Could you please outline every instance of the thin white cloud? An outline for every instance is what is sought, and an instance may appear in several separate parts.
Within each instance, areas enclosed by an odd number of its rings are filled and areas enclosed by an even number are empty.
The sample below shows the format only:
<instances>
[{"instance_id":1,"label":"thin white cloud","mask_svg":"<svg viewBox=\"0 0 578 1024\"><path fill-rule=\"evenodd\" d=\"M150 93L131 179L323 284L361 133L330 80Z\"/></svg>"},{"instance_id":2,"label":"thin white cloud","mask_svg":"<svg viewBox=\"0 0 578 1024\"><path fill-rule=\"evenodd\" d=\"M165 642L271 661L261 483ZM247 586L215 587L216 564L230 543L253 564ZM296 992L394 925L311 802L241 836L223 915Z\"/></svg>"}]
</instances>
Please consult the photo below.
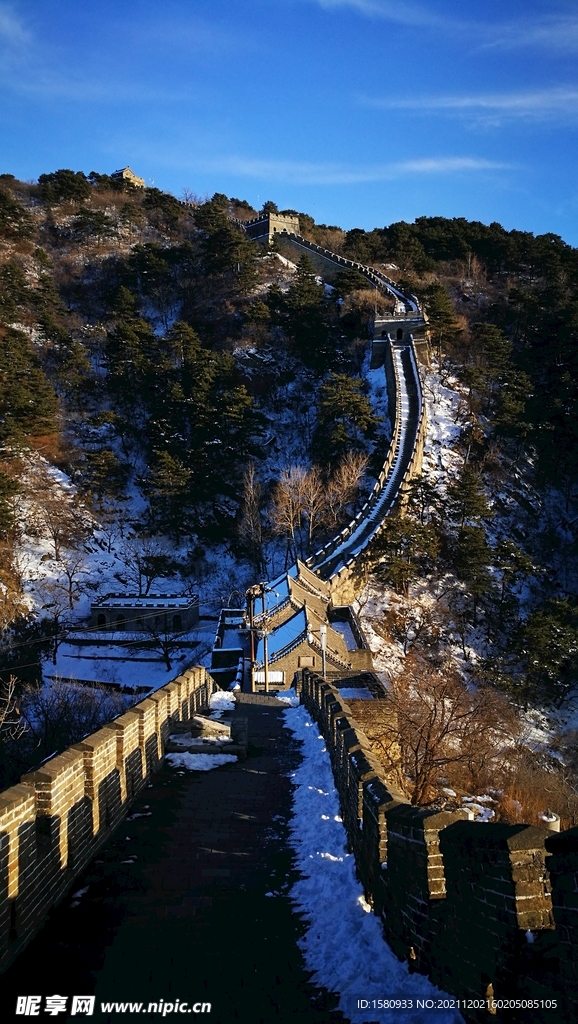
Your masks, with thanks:
<instances>
[{"instance_id":1,"label":"thin white cloud","mask_svg":"<svg viewBox=\"0 0 578 1024\"><path fill-rule=\"evenodd\" d=\"M29 34L15 13L12 6L4 3L0 3L0 42L10 44L23 44L29 42Z\"/></svg>"},{"instance_id":2,"label":"thin white cloud","mask_svg":"<svg viewBox=\"0 0 578 1024\"><path fill-rule=\"evenodd\" d=\"M554 117L576 117L578 113L578 88L570 86L523 92L464 95L406 97L360 97L360 103L370 108L388 110L413 110L426 113L438 111L442 113L454 113L466 115L497 115L502 118L550 119Z\"/></svg>"},{"instance_id":3,"label":"thin white cloud","mask_svg":"<svg viewBox=\"0 0 578 1024\"><path fill-rule=\"evenodd\" d=\"M442 157L422 158L366 167L350 168L339 164L268 160L238 156L231 156L205 161L195 161L188 166L211 172L225 173L277 183L331 185L352 185L392 180L410 176L428 176L478 172L511 169L512 165L475 157Z\"/></svg>"},{"instance_id":4,"label":"thin white cloud","mask_svg":"<svg viewBox=\"0 0 578 1024\"><path fill-rule=\"evenodd\" d=\"M141 104L145 102L179 103L184 102L197 103L194 91L162 89L155 86L149 86L138 81L122 81L103 76L99 78L89 75L62 74L58 72L36 68L33 74L20 76L15 80L12 73L5 73L4 69L0 69L0 83L5 87L22 96L41 101L45 103L56 100L64 100L79 104L100 103L116 106L123 104Z\"/></svg>"},{"instance_id":5,"label":"thin white cloud","mask_svg":"<svg viewBox=\"0 0 578 1024\"><path fill-rule=\"evenodd\" d=\"M578 17L575 13L535 18L530 15L523 19L509 20L505 18L500 22L501 10L492 21L468 17L467 7L462 9L460 17L442 15L429 5L405 0L305 0L329 11L351 10L366 18L385 20L418 28L438 28L446 33L458 34L483 48L506 49L532 48L544 50L578 52Z\"/></svg>"},{"instance_id":6,"label":"thin white cloud","mask_svg":"<svg viewBox=\"0 0 578 1024\"><path fill-rule=\"evenodd\" d=\"M438 15L422 4L410 2L403 0L310 0L326 10L349 9L369 18L385 20L415 27L451 25L449 20Z\"/></svg>"},{"instance_id":7,"label":"thin white cloud","mask_svg":"<svg viewBox=\"0 0 578 1024\"><path fill-rule=\"evenodd\" d=\"M508 23L495 32L494 38L485 43L486 48L509 49L534 48L564 52L578 52L578 16L553 17L532 21Z\"/></svg>"},{"instance_id":8,"label":"thin white cloud","mask_svg":"<svg viewBox=\"0 0 578 1024\"><path fill-rule=\"evenodd\" d=\"M125 39L125 60L120 66L113 65L100 41L98 50L90 50L81 61L53 42L44 44L16 18L13 8L0 0L0 84L5 91L46 102L64 100L81 103L141 103L146 101L171 103L196 102L195 90L185 84L175 89L164 87L143 74L143 65L148 51L154 51L156 59L160 48L171 51L174 60L185 57L214 59L215 55L238 50L242 40L219 26L189 21L181 24L167 21L140 25L127 20L115 22L110 31ZM249 42L244 42L244 52L249 51Z\"/></svg>"},{"instance_id":9,"label":"thin white cloud","mask_svg":"<svg viewBox=\"0 0 578 1024\"><path fill-rule=\"evenodd\" d=\"M163 18L158 22L151 22L144 25L130 23L130 38L140 46L150 46L157 50L159 46L169 48L171 53L179 55L184 51L188 54L215 57L230 53L239 52L250 53L258 49L259 42L243 30L234 29L220 23L210 23L188 17L182 21Z\"/></svg>"}]
</instances>

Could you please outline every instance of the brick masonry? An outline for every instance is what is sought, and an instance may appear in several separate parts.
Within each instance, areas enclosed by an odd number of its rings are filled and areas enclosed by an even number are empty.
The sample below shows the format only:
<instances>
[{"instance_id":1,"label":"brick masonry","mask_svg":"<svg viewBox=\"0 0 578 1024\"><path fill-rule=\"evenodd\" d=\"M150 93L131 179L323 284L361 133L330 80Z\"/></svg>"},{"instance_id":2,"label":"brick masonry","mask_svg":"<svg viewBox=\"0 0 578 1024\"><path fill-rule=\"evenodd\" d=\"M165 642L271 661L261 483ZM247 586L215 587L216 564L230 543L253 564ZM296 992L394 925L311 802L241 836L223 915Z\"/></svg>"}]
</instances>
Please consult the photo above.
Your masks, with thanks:
<instances>
[{"instance_id":1,"label":"brick masonry","mask_svg":"<svg viewBox=\"0 0 578 1024\"><path fill-rule=\"evenodd\" d=\"M131 804L152 773L160 767L172 724L185 720L208 706L210 695L218 688L204 668L196 667L175 679L90 736L22 777L21 782L0 794L0 970L4 970L40 927L50 909L60 900L127 812Z\"/></svg>"},{"instance_id":2,"label":"brick masonry","mask_svg":"<svg viewBox=\"0 0 578 1024\"><path fill-rule=\"evenodd\" d=\"M407 960L411 970L428 975L435 984L461 1000L477 1001L493 994L494 1000L536 1001L531 1007L462 1011L466 1020L507 1022L511 1024L570 1024L578 1019L578 827L556 835L536 826L468 821L465 811L441 812L412 806L372 752L370 742L355 717L355 706L342 699L337 689L305 669L300 677L301 699L320 727L330 756L349 843L366 897L383 923L385 939L399 958ZM538 1005L555 999L557 1008Z\"/></svg>"}]
</instances>

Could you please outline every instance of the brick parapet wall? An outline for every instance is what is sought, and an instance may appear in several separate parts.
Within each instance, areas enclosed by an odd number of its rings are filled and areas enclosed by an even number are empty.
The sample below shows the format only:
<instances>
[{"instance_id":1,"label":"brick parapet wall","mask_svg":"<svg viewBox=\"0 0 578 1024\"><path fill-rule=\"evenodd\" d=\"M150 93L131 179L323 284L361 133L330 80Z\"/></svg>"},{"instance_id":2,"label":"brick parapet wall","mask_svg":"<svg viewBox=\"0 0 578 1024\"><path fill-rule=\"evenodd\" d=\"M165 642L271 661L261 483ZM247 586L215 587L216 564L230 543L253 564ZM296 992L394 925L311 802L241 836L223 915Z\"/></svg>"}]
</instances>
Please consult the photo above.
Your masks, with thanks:
<instances>
[{"instance_id":1,"label":"brick parapet wall","mask_svg":"<svg viewBox=\"0 0 578 1024\"><path fill-rule=\"evenodd\" d=\"M557 1008L498 1009L495 1015L471 1010L464 1013L467 1020L484 1021L565 1024L578 1019L578 828L556 835L536 826L468 821L466 811L442 812L411 806L370 751L364 731L356 724L351 707L340 698L338 690L306 670L300 679L301 698L323 734L331 760L348 840L367 899L383 922L385 938L400 959L406 959L411 969L427 974L435 984L459 998L480 1000L493 993L494 999L557 1000Z\"/></svg>"},{"instance_id":2,"label":"brick parapet wall","mask_svg":"<svg viewBox=\"0 0 578 1024\"><path fill-rule=\"evenodd\" d=\"M0 794L0 970L4 970L41 925L47 913L65 894L76 878L126 814L134 798L161 763L172 723L188 718L197 711L207 707L210 696L218 687L203 667L192 669L80 742L22 777L21 783Z\"/></svg>"}]
</instances>

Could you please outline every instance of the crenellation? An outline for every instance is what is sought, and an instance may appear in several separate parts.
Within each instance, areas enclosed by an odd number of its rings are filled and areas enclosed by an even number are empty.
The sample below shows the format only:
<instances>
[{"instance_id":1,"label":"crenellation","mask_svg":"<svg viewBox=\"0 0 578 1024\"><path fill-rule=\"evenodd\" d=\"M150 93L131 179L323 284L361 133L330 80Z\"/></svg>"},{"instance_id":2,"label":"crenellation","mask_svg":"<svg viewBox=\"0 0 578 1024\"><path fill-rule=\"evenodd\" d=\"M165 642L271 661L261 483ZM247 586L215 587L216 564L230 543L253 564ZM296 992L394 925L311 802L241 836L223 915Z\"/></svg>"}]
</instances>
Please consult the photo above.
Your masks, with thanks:
<instances>
[{"instance_id":1,"label":"crenellation","mask_svg":"<svg viewBox=\"0 0 578 1024\"><path fill-rule=\"evenodd\" d=\"M99 792L102 781L117 768L118 751L116 733L109 728L105 727L82 741L73 748L82 752L84 761L85 795L91 802L92 810L92 826L94 835L100 830L100 809Z\"/></svg>"},{"instance_id":2,"label":"crenellation","mask_svg":"<svg viewBox=\"0 0 578 1024\"><path fill-rule=\"evenodd\" d=\"M333 695L303 672L302 699L322 731L330 755L348 837L367 900L383 923L385 938L398 957L458 998L483 998L490 983L496 998L556 998L563 1011L534 1019L562 1024L578 1016L578 828L557 835L540 827L469 821L466 811L442 812L414 807L392 785L366 747L351 707L341 700L337 690ZM472 1013L466 1018L481 1022L488 1015ZM506 1019L518 1024L518 1018L511 1015Z\"/></svg>"},{"instance_id":3,"label":"crenellation","mask_svg":"<svg viewBox=\"0 0 578 1024\"><path fill-rule=\"evenodd\" d=\"M301 683L302 700L316 719L331 758L345 826L366 897L383 924L385 938L398 957L458 998L482 998L491 983L496 998L558 998L567 1015L549 1014L550 1024L559 1024L578 1016L578 828L557 835L539 827L465 821L467 811L449 812L414 807L389 781L353 711L334 686L305 671ZM8 964L125 814L133 798L160 763L171 723L188 718L215 685L204 669L195 669L178 678L76 745L23 777L21 783L0 795L0 964Z\"/></svg>"},{"instance_id":4,"label":"crenellation","mask_svg":"<svg viewBox=\"0 0 578 1024\"><path fill-rule=\"evenodd\" d=\"M180 699L181 685L175 680L167 684L162 690L167 694L168 706L168 715L171 720L176 721L181 721L181 701Z\"/></svg>"},{"instance_id":5,"label":"crenellation","mask_svg":"<svg viewBox=\"0 0 578 1024\"><path fill-rule=\"evenodd\" d=\"M188 672L150 696L96 732L22 777L21 782L0 794L0 970L8 966L34 933L48 912L65 894L73 882L125 815L134 797L161 763L171 721L190 716L191 709L206 708L210 695L217 686L203 667Z\"/></svg>"},{"instance_id":6,"label":"crenellation","mask_svg":"<svg viewBox=\"0 0 578 1024\"><path fill-rule=\"evenodd\" d=\"M67 813L71 807L84 798L85 792L84 758L82 752L71 748L51 759L38 769L21 777L21 784L35 788L37 798L37 814L49 818L56 818L60 821L59 834L60 863L62 868L66 867L68 860L68 828Z\"/></svg>"}]
</instances>

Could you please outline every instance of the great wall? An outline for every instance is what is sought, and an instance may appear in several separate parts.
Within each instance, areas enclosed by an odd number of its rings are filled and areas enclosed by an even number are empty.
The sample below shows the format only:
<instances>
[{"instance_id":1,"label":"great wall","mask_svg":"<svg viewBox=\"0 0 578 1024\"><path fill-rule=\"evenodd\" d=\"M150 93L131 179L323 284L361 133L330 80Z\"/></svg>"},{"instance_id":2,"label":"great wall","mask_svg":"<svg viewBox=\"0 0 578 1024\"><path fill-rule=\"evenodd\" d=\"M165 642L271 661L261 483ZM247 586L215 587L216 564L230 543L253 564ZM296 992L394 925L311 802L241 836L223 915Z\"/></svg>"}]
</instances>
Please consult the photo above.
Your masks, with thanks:
<instances>
[{"instance_id":1,"label":"great wall","mask_svg":"<svg viewBox=\"0 0 578 1024\"><path fill-rule=\"evenodd\" d=\"M313 661L293 665L300 699L320 728L330 755L348 840L364 890L394 954L460 1000L556 1001L556 1008L462 1010L465 1019L563 1023L578 1020L578 827L557 834L538 826L470 822L465 811L444 812L412 806L385 775L356 716L356 701L343 699L337 686L312 671ZM20 783L0 794L0 970L9 967L126 816L134 800L162 765L170 733L204 710L219 684L204 667L187 671L90 736L23 776ZM356 558L380 529L385 516L403 496L405 484L420 468L426 425L413 330L424 322L414 297L402 296L390 280L373 269L348 261L306 241L283 225L280 231L292 246L309 251L324 263L353 266L405 308L386 323L396 323L395 339L388 328L374 341L385 361L393 423L391 448L369 500L356 518L305 564L279 578L270 607L263 592L263 614L283 620L282 609L308 607L318 630L328 605L344 612L357 593ZM343 675L370 667L370 652L360 654L357 665L345 662L335 650L335 665ZM313 627L307 617L299 635L301 643ZM308 656L319 650L319 642L309 636Z\"/></svg>"}]
</instances>

